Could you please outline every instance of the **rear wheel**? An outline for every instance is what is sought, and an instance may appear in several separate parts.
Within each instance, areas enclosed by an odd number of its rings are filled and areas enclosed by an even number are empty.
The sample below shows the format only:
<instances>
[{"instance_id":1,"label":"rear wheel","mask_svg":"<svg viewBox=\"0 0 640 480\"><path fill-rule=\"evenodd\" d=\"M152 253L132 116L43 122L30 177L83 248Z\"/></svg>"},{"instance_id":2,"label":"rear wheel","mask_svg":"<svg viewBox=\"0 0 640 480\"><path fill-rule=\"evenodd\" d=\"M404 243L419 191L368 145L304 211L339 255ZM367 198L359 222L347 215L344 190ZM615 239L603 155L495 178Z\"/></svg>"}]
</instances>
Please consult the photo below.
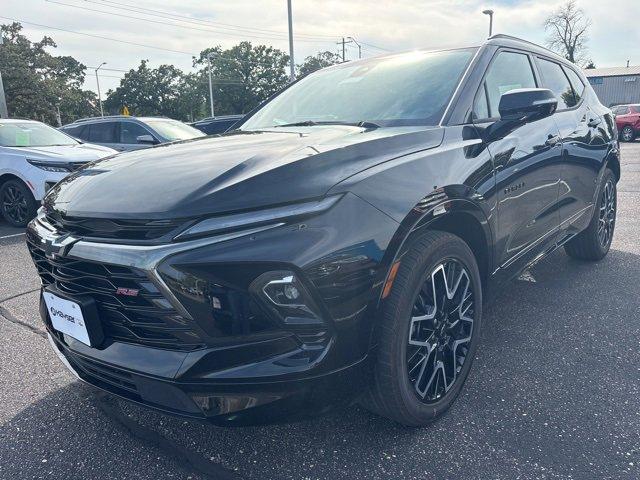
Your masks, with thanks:
<instances>
[{"instance_id":1,"label":"rear wheel","mask_svg":"<svg viewBox=\"0 0 640 480\"><path fill-rule=\"evenodd\" d=\"M623 127L621 131L620 132L620 139L625 142L629 142L633 141L635 137L635 133L632 127L627 125L627 126Z\"/></svg>"},{"instance_id":2,"label":"rear wheel","mask_svg":"<svg viewBox=\"0 0 640 480\"><path fill-rule=\"evenodd\" d=\"M377 333L378 347L373 383L364 405L377 413L409 426L421 426L435 420L452 405L468 375L478 342L481 322L482 293L478 268L473 254L464 241L452 234L433 231L419 237L402 258L390 295L384 300L381 322Z\"/></svg>"},{"instance_id":3,"label":"rear wheel","mask_svg":"<svg viewBox=\"0 0 640 480\"><path fill-rule=\"evenodd\" d=\"M601 183L599 190L598 198L591 221L588 227L565 245L565 250L568 255L574 258L585 260L597 261L605 257L610 248L613 237L615 227L617 204L617 200L616 179L615 175L611 170L607 169Z\"/></svg>"},{"instance_id":4,"label":"rear wheel","mask_svg":"<svg viewBox=\"0 0 640 480\"><path fill-rule=\"evenodd\" d=\"M0 188L0 207L3 217L12 225L18 227L24 227L35 216L37 209L37 203L27 186L19 180L7 180Z\"/></svg>"}]
</instances>

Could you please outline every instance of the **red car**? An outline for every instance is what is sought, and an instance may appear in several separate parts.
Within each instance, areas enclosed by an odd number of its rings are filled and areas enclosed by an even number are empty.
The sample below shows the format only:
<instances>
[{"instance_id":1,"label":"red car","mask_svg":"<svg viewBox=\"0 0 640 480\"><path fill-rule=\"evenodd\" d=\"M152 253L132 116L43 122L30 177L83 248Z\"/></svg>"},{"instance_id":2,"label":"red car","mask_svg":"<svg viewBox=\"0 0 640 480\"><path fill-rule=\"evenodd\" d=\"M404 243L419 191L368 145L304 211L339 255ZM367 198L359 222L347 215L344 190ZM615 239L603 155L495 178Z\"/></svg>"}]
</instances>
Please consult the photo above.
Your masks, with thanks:
<instances>
[{"instance_id":1,"label":"red car","mask_svg":"<svg viewBox=\"0 0 640 480\"><path fill-rule=\"evenodd\" d=\"M611 108L615 116L616 125L619 132L619 136L620 140L627 142L633 141L638 133L640 133L640 105L619 105Z\"/></svg>"}]
</instances>

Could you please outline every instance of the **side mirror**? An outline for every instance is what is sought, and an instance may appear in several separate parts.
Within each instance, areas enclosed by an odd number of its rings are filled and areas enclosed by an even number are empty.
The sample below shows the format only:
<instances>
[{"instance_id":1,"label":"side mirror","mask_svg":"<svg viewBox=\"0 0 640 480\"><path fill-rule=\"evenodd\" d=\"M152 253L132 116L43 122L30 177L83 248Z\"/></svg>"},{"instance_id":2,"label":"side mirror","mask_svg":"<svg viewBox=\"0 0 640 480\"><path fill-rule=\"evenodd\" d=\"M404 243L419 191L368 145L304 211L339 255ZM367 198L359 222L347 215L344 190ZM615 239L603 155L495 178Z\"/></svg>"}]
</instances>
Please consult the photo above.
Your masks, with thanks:
<instances>
[{"instance_id":1,"label":"side mirror","mask_svg":"<svg viewBox=\"0 0 640 480\"><path fill-rule=\"evenodd\" d=\"M137 143L154 145L158 143L158 142L153 136L149 134L144 134L146 135L141 135L137 137L136 136Z\"/></svg>"},{"instance_id":2,"label":"side mirror","mask_svg":"<svg viewBox=\"0 0 640 480\"><path fill-rule=\"evenodd\" d=\"M499 106L500 120L506 122L513 124L522 124L552 115L557 110L557 99L551 90L538 88L528 88L524 89L514 89L503 94L500 98Z\"/></svg>"}]
</instances>

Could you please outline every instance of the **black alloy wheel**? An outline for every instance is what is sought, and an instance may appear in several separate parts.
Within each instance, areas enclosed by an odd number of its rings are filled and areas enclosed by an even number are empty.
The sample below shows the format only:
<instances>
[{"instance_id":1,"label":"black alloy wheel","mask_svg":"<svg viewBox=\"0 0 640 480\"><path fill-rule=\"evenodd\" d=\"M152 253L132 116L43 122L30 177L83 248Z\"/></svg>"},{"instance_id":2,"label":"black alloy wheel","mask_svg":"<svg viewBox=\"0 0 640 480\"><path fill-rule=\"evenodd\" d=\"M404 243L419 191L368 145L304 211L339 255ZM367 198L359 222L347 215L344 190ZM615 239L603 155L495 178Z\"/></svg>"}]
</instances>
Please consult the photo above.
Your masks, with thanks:
<instances>
[{"instance_id":1,"label":"black alloy wheel","mask_svg":"<svg viewBox=\"0 0 640 480\"><path fill-rule=\"evenodd\" d=\"M595 203L592 217L588 227L569 241L564 247L567 254L572 257L583 260L598 261L605 257L611 246L615 229L617 205L617 190L616 186L617 178L611 169L607 169L601 181L597 199Z\"/></svg>"},{"instance_id":2,"label":"black alloy wheel","mask_svg":"<svg viewBox=\"0 0 640 480\"><path fill-rule=\"evenodd\" d=\"M373 380L369 390L360 401L367 409L408 426L422 426L434 421L448 410L460 393L471 368L479 340L482 316L482 288L477 260L469 247L460 237L442 231L428 231L413 240L399 261L399 266L389 294L383 301L377 332L377 346Z\"/></svg>"},{"instance_id":3,"label":"black alloy wheel","mask_svg":"<svg viewBox=\"0 0 640 480\"><path fill-rule=\"evenodd\" d=\"M598 222L598 239L602 248L608 248L612 240L615 225L616 213L616 188L613 178L608 178L601 193L600 200Z\"/></svg>"},{"instance_id":4,"label":"black alloy wheel","mask_svg":"<svg viewBox=\"0 0 640 480\"><path fill-rule=\"evenodd\" d=\"M15 180L9 180L3 184L0 190L0 205L3 216L12 225L18 227L24 227L35 215L37 205L33 196L26 186L22 182Z\"/></svg>"},{"instance_id":5,"label":"black alloy wheel","mask_svg":"<svg viewBox=\"0 0 640 480\"><path fill-rule=\"evenodd\" d=\"M407 373L416 393L423 402L430 403L438 401L449 391L456 381L468 355L474 325L474 298L469 274L464 266L456 259L447 259L433 270L418 293L414 303L410 325L406 357Z\"/></svg>"},{"instance_id":6,"label":"black alloy wheel","mask_svg":"<svg viewBox=\"0 0 640 480\"><path fill-rule=\"evenodd\" d=\"M634 131L632 127L627 125L621 130L620 135L621 140L625 142L629 142L633 141L635 136Z\"/></svg>"}]
</instances>

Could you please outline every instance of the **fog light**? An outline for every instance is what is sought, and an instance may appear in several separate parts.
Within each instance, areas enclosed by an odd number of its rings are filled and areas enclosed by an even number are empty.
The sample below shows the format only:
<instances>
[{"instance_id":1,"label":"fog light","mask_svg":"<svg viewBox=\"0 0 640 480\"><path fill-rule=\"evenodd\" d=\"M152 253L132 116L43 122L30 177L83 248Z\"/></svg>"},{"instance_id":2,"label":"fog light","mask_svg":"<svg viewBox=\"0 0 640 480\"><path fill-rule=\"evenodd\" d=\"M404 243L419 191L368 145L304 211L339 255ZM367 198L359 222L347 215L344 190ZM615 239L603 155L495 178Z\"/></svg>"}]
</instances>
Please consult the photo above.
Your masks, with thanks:
<instances>
[{"instance_id":1,"label":"fog light","mask_svg":"<svg viewBox=\"0 0 640 480\"><path fill-rule=\"evenodd\" d=\"M288 284L284 286L284 294L287 299L291 300L295 300L299 298L300 294L299 290L294 286L294 285Z\"/></svg>"},{"instance_id":2,"label":"fog light","mask_svg":"<svg viewBox=\"0 0 640 480\"><path fill-rule=\"evenodd\" d=\"M292 317L319 318L320 314L317 305L306 288L293 272L289 271L272 271L264 274L257 278L251 285L250 290L258 293L260 297L267 299L267 307L270 303L271 310L276 310L281 318L286 321Z\"/></svg>"}]
</instances>

